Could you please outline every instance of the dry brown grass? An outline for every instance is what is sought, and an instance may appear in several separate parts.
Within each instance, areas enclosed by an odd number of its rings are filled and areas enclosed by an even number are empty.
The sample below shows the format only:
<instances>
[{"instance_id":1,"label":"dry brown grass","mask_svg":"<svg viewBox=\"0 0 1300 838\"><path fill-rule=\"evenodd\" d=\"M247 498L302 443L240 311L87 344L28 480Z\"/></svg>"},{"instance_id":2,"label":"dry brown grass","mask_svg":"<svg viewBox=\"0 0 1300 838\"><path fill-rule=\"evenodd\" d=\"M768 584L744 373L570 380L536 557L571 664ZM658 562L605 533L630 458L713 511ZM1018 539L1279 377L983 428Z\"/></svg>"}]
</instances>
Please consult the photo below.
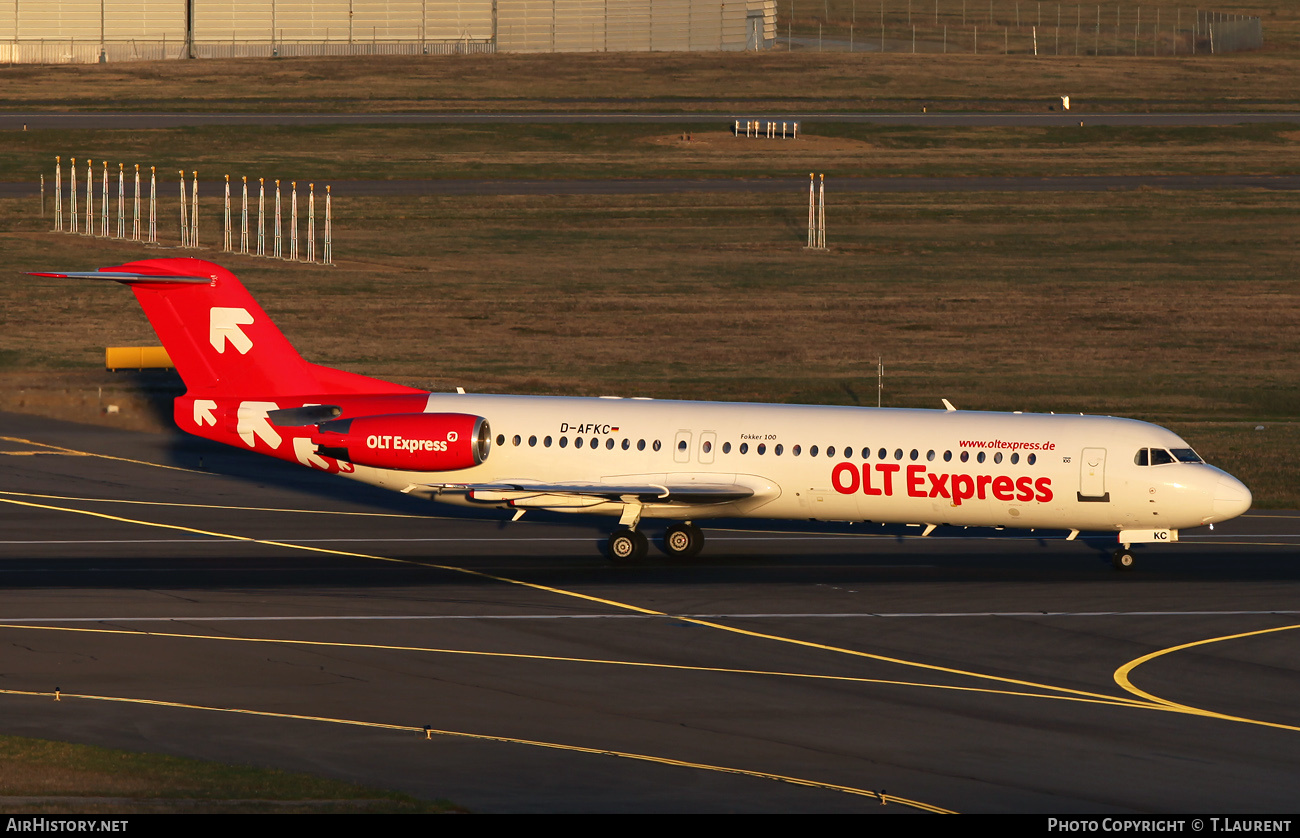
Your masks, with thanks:
<instances>
[{"instance_id":1,"label":"dry brown grass","mask_svg":"<svg viewBox=\"0 0 1300 838\"><path fill-rule=\"evenodd\" d=\"M785 111L918 111L922 108L963 110L1042 111L1061 94L1070 94L1084 113L1097 110L1295 110L1297 102L1295 55L1269 52L1183 58L809 53L811 52L506 55L362 58L247 59L67 66L0 66L6 110L461 112L500 111L701 111L761 115Z\"/></svg>"},{"instance_id":2,"label":"dry brown grass","mask_svg":"<svg viewBox=\"0 0 1300 838\"><path fill-rule=\"evenodd\" d=\"M148 131L37 131L0 133L0 179L35 182L43 170L52 193L55 155L62 156L66 183L69 157L76 157L84 210L85 160L109 161L115 183L117 163L143 163L146 192L149 165L157 166L165 214L175 210L177 170L200 171L205 196L217 192L223 174L231 174L237 201L239 175L249 176L255 202L258 176L289 181L333 183L341 201L349 196L337 185L340 179L469 178L734 178L803 177L811 171L840 176L1103 175L1275 175L1300 173L1300 130L1281 124L1180 128L1091 126L1081 127L916 128L820 122L807 125L800 141L758 140L730 136L715 122L672 128L624 125L349 127L297 129L277 128L213 128Z\"/></svg>"},{"instance_id":3,"label":"dry brown grass","mask_svg":"<svg viewBox=\"0 0 1300 838\"><path fill-rule=\"evenodd\" d=\"M6 811L13 814L103 813L114 814L163 813L440 813L460 811L448 803L420 801L401 794L287 772L9 736L0 737L0 788L4 789Z\"/></svg>"}]
</instances>

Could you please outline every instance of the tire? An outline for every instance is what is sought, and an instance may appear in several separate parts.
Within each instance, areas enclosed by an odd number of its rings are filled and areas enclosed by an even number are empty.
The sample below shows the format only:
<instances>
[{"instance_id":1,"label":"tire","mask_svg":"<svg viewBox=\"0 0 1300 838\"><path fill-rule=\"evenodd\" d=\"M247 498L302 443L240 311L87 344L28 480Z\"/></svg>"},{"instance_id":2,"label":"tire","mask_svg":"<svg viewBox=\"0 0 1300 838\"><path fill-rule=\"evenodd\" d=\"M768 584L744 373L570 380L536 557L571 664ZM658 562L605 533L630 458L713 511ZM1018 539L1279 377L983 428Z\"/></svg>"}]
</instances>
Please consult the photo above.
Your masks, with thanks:
<instances>
[{"instance_id":1,"label":"tire","mask_svg":"<svg viewBox=\"0 0 1300 838\"><path fill-rule=\"evenodd\" d=\"M690 559L699 553L703 546L704 540L703 534L699 527L689 523L683 523L670 526L665 533L663 544L665 552L674 559Z\"/></svg>"},{"instance_id":2,"label":"tire","mask_svg":"<svg viewBox=\"0 0 1300 838\"><path fill-rule=\"evenodd\" d=\"M646 554L648 547L648 542L644 534L630 529L622 529L613 533L609 538L607 544L607 552L612 560L619 563L631 563L641 560Z\"/></svg>"},{"instance_id":3,"label":"tire","mask_svg":"<svg viewBox=\"0 0 1300 838\"><path fill-rule=\"evenodd\" d=\"M1135 564L1135 559L1134 555L1130 550L1123 548L1116 549L1112 556L1112 562L1115 569L1119 571L1127 571L1132 570Z\"/></svg>"}]
</instances>

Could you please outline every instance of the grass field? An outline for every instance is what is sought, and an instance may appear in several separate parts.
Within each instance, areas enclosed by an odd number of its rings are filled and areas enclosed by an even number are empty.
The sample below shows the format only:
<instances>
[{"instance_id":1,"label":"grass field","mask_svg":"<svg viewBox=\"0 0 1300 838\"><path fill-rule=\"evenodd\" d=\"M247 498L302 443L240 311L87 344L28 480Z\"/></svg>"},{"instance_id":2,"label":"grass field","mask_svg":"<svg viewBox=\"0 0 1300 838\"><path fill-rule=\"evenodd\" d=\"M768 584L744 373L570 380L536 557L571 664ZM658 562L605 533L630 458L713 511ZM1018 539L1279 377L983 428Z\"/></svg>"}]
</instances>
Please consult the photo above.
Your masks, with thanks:
<instances>
[{"instance_id":1,"label":"grass field","mask_svg":"<svg viewBox=\"0 0 1300 838\"><path fill-rule=\"evenodd\" d=\"M444 813L460 811L448 803L423 801L401 794L286 772L10 736L0 736L0 781L9 814L84 814L125 815L151 813L309 813L313 814Z\"/></svg>"},{"instance_id":2,"label":"grass field","mask_svg":"<svg viewBox=\"0 0 1300 838\"><path fill-rule=\"evenodd\" d=\"M117 163L126 164L129 180L135 163L142 164L146 192L149 166L156 166L164 199L172 202L178 170L199 171L205 192L212 195L223 175L248 176L255 194L257 177L322 184L343 179L462 178L728 178L805 177L810 170L836 176L889 176L1213 174L1279 175L1300 173L1300 126L1276 123L1210 127L1030 127L932 128L813 122L798 142L733 137L720 122L687 122L679 127L632 125L467 125L305 127L292 128L218 127L146 131L36 131L0 133L0 180L35 182L42 172L52 194L55 155L61 155L66 182L72 156L78 159L77 179L84 193L86 158L93 159L97 185L107 159L116 191Z\"/></svg>"},{"instance_id":3,"label":"grass field","mask_svg":"<svg viewBox=\"0 0 1300 838\"><path fill-rule=\"evenodd\" d=\"M490 55L341 60L330 58L148 62L40 67L29 65L0 66L4 111L144 111L329 112L644 111L670 113L698 111L761 115L785 112L984 110L1039 112L1067 93L1080 114L1099 111L1295 111L1297 55L1270 51L1189 57L856 54L770 51L753 53Z\"/></svg>"}]
</instances>

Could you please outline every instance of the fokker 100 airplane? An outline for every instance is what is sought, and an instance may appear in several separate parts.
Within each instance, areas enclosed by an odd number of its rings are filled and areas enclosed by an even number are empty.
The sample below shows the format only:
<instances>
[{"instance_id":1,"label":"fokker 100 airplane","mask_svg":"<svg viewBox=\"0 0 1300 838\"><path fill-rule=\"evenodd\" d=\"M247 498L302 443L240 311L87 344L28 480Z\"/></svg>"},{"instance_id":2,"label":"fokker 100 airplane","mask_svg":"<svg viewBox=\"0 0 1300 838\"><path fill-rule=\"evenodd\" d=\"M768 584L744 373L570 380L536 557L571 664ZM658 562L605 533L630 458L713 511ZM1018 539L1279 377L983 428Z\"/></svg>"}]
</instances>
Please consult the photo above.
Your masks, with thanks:
<instances>
[{"instance_id":1,"label":"fokker 100 airplane","mask_svg":"<svg viewBox=\"0 0 1300 838\"><path fill-rule=\"evenodd\" d=\"M639 559L648 547L639 525L645 519L670 519L663 546L669 555L688 558L701 550L704 535L694 521L716 516L923 525L926 536L938 525L1062 530L1116 533L1115 566L1132 566L1131 544L1176 541L1179 530L1229 520L1248 510L1252 493L1237 479L1203 461L1184 440L1161 426L1113 417L959 411L881 408L432 393L313 364L303 359L230 271L192 257L141 261L91 272L34 275L111 280L130 285L188 389L175 403L175 422L191 434L420 497L468 506L572 512L618 516L607 550L615 560Z\"/></svg>"}]
</instances>

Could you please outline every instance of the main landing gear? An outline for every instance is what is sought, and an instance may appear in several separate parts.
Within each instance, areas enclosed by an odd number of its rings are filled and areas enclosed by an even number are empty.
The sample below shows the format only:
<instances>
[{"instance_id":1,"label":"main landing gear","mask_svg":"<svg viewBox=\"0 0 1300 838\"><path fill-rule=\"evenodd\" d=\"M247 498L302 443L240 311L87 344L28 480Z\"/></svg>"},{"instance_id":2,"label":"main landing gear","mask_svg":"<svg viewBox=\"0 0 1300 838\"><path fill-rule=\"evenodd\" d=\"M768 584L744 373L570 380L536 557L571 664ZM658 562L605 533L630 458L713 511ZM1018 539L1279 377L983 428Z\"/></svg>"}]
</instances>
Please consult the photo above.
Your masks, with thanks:
<instances>
[{"instance_id":1,"label":"main landing gear","mask_svg":"<svg viewBox=\"0 0 1300 838\"><path fill-rule=\"evenodd\" d=\"M689 522L671 525L665 533L663 545L666 553L671 557L677 559L690 559L699 553L703 546L704 538L703 534L699 527Z\"/></svg>"},{"instance_id":2,"label":"main landing gear","mask_svg":"<svg viewBox=\"0 0 1300 838\"><path fill-rule=\"evenodd\" d=\"M664 536L663 547L668 556L674 559L689 559L698 554L703 547L704 537L700 527L688 522L674 524L668 528ZM648 540L645 535L631 528L621 528L610 535L607 544L608 555L616 562L627 563L639 561L644 558L648 550Z\"/></svg>"},{"instance_id":3,"label":"main landing gear","mask_svg":"<svg viewBox=\"0 0 1300 838\"><path fill-rule=\"evenodd\" d=\"M633 529L626 528L615 531L609 538L607 544L607 549L610 556L615 562L628 563L639 561L646 555L648 547L648 541L645 535Z\"/></svg>"},{"instance_id":4,"label":"main landing gear","mask_svg":"<svg viewBox=\"0 0 1300 838\"><path fill-rule=\"evenodd\" d=\"M1135 557L1129 546L1122 546L1114 550L1112 557L1113 567L1119 571L1127 571L1133 569L1135 562Z\"/></svg>"}]
</instances>

